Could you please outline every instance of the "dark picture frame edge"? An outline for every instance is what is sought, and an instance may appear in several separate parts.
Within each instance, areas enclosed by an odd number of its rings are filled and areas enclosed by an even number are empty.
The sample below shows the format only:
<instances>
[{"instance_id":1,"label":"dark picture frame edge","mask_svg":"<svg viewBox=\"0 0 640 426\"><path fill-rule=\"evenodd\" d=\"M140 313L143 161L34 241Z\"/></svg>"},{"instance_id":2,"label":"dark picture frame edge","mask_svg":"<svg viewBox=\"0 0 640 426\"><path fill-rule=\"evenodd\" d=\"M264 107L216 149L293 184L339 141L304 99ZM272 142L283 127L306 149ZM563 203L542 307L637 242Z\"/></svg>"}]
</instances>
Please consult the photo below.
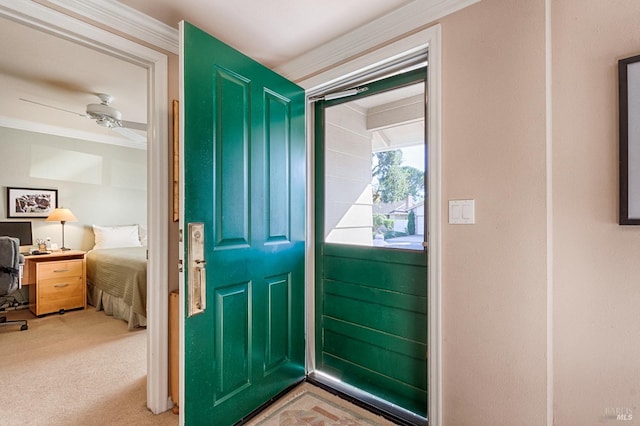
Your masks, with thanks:
<instances>
[{"instance_id":1,"label":"dark picture frame edge","mask_svg":"<svg viewBox=\"0 0 640 426\"><path fill-rule=\"evenodd\" d=\"M6 218L47 218L58 206L58 190L51 188L37 188L15 187L6 187L6 195L7 205ZM37 208L33 211L19 212L16 208L16 200L20 197L38 196L36 195L48 195L53 198L53 202L48 204L48 208Z\"/></svg>"},{"instance_id":2,"label":"dark picture frame edge","mask_svg":"<svg viewBox=\"0 0 640 426\"><path fill-rule=\"evenodd\" d=\"M618 60L619 111L619 225L640 225L640 217L630 217L629 206L629 143L640 144L640 138L630 138L629 126L630 122L629 117L629 102L631 95L636 99L640 98L640 91L637 93L629 93L628 67L632 64L640 62L640 55L639 55ZM640 164L633 166L640 168Z\"/></svg>"}]
</instances>

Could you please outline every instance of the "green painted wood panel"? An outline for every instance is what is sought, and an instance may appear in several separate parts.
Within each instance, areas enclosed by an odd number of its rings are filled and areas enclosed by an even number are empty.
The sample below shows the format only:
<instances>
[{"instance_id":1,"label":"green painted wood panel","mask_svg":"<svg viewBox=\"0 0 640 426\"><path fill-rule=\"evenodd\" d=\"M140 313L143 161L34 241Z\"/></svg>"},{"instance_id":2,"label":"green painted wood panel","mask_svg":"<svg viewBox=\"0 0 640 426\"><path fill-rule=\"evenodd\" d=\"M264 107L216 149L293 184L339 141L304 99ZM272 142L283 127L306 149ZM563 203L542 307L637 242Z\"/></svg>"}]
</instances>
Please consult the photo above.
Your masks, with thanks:
<instances>
[{"instance_id":1,"label":"green painted wood panel","mask_svg":"<svg viewBox=\"0 0 640 426\"><path fill-rule=\"evenodd\" d=\"M287 189L289 180L289 147L290 143L289 124L289 101L269 90L265 90L265 111L266 139L269 170L268 177L268 192L269 206L268 213L269 235L268 241L273 243L281 241L289 241L289 229L290 195L289 191L282 191L282 187Z\"/></svg>"},{"instance_id":2,"label":"green painted wood panel","mask_svg":"<svg viewBox=\"0 0 640 426\"><path fill-rule=\"evenodd\" d=\"M416 312L424 316L427 312L426 301L426 297L422 296L418 296L408 293L403 293L383 288L376 288L366 285L368 283L360 284L354 284L326 279L324 282L325 293L346 298L351 298L353 293L357 293L359 300L373 304L379 304L403 310Z\"/></svg>"},{"instance_id":3,"label":"green painted wood panel","mask_svg":"<svg viewBox=\"0 0 640 426\"><path fill-rule=\"evenodd\" d=\"M322 372L338 378L345 383L368 392L410 411L417 414L426 415L426 410L425 405L427 397L427 392L422 389L404 385L396 380L390 378L371 370L359 366L346 359L337 358L326 354L323 358Z\"/></svg>"},{"instance_id":4,"label":"green painted wood panel","mask_svg":"<svg viewBox=\"0 0 640 426\"><path fill-rule=\"evenodd\" d=\"M290 356L290 337L291 325L289 313L290 311L290 282L288 274L276 277L272 277L267 280L268 292L268 312L267 316L268 320L266 324L267 328L266 332L267 338L265 364L265 373L269 374L272 370L288 360Z\"/></svg>"},{"instance_id":5,"label":"green painted wood panel","mask_svg":"<svg viewBox=\"0 0 640 426\"><path fill-rule=\"evenodd\" d=\"M324 279L349 283L423 297L427 296L427 287L422 274L426 267L422 265L406 265L390 262L370 260L362 260L350 257L323 256L327 261L324 265ZM359 268L352 268L355 263Z\"/></svg>"},{"instance_id":6,"label":"green painted wood panel","mask_svg":"<svg viewBox=\"0 0 640 426\"><path fill-rule=\"evenodd\" d=\"M185 319L185 399L182 404L187 425L232 425L265 402L304 377L305 354L304 327L305 170L304 93L301 88L185 22L182 26L182 54L184 146L184 223L201 222L205 224L205 257L207 273L207 308L204 313Z\"/></svg>"},{"instance_id":7,"label":"green painted wood panel","mask_svg":"<svg viewBox=\"0 0 640 426\"><path fill-rule=\"evenodd\" d=\"M416 371L423 371L424 357L424 350L419 354L420 345L416 345L416 357L411 357L396 351L394 346L384 346L356 338L351 334L342 334L347 332L349 328L339 327L339 332L332 331L329 327L325 327L324 337L325 341L324 351L325 356L329 355L344 360L348 359L351 363L391 379L398 381L398 386L412 386L421 390L426 390L426 376L422 374L415 374ZM376 338L379 343L382 339Z\"/></svg>"},{"instance_id":8,"label":"green painted wood panel","mask_svg":"<svg viewBox=\"0 0 640 426\"><path fill-rule=\"evenodd\" d=\"M214 74L213 113L215 120L214 134L215 156L215 209L216 219L214 233L218 246L234 246L240 244L249 244L249 176L250 160L249 149L250 125L249 80L231 71L216 67Z\"/></svg>"},{"instance_id":9,"label":"green painted wood panel","mask_svg":"<svg viewBox=\"0 0 640 426\"><path fill-rule=\"evenodd\" d=\"M389 333L404 338L426 342L426 314L417 314L408 310L392 308L385 305L384 300L380 299L376 302L364 301L358 298L358 293L353 293L348 297L338 297L325 291L323 305L324 303L323 315L374 329L384 333Z\"/></svg>"},{"instance_id":10,"label":"green painted wood panel","mask_svg":"<svg viewBox=\"0 0 640 426\"><path fill-rule=\"evenodd\" d=\"M215 362L219 366L221 373L218 377L216 391L214 398L217 404L223 402L249 385L250 378L249 374L251 367L249 324L251 319L250 304L250 283L244 283L216 289L214 297L216 317L215 322L216 334L218 343L215 354Z\"/></svg>"}]
</instances>

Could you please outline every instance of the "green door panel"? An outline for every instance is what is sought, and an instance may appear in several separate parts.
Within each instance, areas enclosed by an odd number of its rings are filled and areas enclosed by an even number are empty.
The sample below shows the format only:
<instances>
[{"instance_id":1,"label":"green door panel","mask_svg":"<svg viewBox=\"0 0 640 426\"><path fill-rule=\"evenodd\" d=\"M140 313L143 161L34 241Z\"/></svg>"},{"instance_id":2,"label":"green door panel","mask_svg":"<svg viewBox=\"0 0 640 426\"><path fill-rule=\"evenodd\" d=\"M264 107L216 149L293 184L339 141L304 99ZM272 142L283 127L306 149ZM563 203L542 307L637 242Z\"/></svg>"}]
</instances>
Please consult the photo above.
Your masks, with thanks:
<instances>
[{"instance_id":1,"label":"green door panel","mask_svg":"<svg viewBox=\"0 0 640 426\"><path fill-rule=\"evenodd\" d=\"M241 76L216 66L212 75L213 95L214 143L215 149L213 158L215 205L219 207L214 212L214 246L218 248L249 244L249 219L250 207L249 192L250 132L251 105L249 104L250 90L250 82Z\"/></svg>"},{"instance_id":2,"label":"green door panel","mask_svg":"<svg viewBox=\"0 0 640 426\"><path fill-rule=\"evenodd\" d=\"M182 71L184 122L184 223L203 222L205 229L205 257L207 274L206 309L203 313L185 319L185 397L182 407L187 425L232 425L265 402L304 377L304 224L305 198L304 93L302 89L188 23L182 23Z\"/></svg>"},{"instance_id":3,"label":"green door panel","mask_svg":"<svg viewBox=\"0 0 640 426\"><path fill-rule=\"evenodd\" d=\"M323 278L316 294L321 300L318 320L321 332L318 338L318 369L334 376L343 381L417 414L426 416L427 378L427 314L426 263L417 264L397 263L371 258L386 252L390 258L404 254L410 258L417 254L383 249L339 246L340 256L322 256ZM362 251L378 251L365 260ZM335 246L324 245L330 252ZM353 257L347 254L353 250Z\"/></svg>"}]
</instances>

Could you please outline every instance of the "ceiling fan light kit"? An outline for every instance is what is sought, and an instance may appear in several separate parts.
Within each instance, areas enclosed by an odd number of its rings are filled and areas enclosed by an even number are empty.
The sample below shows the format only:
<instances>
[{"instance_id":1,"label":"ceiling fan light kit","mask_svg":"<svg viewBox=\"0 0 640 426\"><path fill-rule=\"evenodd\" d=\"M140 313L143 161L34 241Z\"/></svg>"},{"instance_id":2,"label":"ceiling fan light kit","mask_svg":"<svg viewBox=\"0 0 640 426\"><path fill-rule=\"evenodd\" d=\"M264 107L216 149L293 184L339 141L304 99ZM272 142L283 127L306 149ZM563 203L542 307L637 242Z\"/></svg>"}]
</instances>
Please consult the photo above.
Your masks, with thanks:
<instances>
[{"instance_id":1,"label":"ceiling fan light kit","mask_svg":"<svg viewBox=\"0 0 640 426\"><path fill-rule=\"evenodd\" d=\"M91 118L95 120L98 125L109 128L123 127L121 122L122 116L121 112L110 106L109 105L113 98L112 96L105 94L96 94L101 101L101 104L88 104L86 108L86 114Z\"/></svg>"},{"instance_id":2,"label":"ceiling fan light kit","mask_svg":"<svg viewBox=\"0 0 640 426\"><path fill-rule=\"evenodd\" d=\"M132 129L142 131L146 131L147 127L146 123L141 123L122 120L122 113L109 105L114 99L111 95L100 93L95 94L100 100L101 104L88 104L86 107L86 114L81 114L61 108L27 99L19 98L23 101L51 108L93 119L99 125L106 128L112 129L117 131L129 139L140 142L146 142L146 137L140 135L127 129Z\"/></svg>"}]
</instances>

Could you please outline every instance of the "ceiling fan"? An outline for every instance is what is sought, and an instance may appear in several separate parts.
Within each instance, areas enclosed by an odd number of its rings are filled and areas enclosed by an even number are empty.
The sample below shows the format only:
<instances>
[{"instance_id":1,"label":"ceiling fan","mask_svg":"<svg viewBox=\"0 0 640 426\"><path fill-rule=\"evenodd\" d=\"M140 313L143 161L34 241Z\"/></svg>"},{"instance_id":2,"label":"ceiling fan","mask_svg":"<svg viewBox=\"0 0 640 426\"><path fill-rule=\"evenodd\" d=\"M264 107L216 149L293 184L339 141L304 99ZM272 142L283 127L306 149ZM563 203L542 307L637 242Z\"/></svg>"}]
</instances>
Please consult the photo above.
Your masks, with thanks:
<instances>
[{"instance_id":1,"label":"ceiling fan","mask_svg":"<svg viewBox=\"0 0 640 426\"><path fill-rule=\"evenodd\" d=\"M132 140L139 142L146 142L146 137L139 134L131 130L147 131L147 124L137 122L122 120L122 116L121 112L110 105L114 98L107 94L99 93L95 95L100 99L100 103L91 103L86 106L86 113L84 114L50 105L23 98L19 98L20 100L31 103L66 112L95 120L98 125L111 129Z\"/></svg>"}]
</instances>

